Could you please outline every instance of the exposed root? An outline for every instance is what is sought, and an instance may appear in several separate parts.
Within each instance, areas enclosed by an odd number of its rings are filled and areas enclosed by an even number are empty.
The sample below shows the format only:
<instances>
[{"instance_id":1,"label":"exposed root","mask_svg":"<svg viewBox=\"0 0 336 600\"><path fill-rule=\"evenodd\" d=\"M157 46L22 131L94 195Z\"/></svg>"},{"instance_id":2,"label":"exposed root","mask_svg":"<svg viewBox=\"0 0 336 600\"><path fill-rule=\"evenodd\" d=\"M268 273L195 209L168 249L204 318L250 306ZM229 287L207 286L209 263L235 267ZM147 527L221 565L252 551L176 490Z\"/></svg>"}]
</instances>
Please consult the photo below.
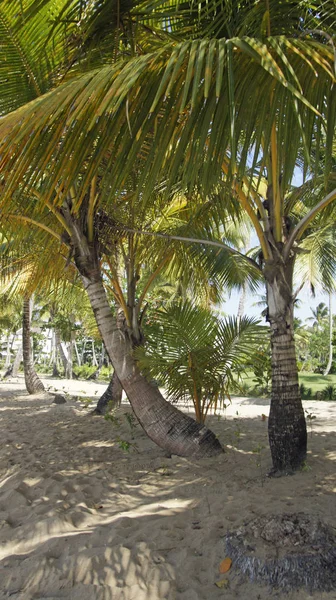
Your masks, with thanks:
<instances>
[{"instance_id":1,"label":"exposed root","mask_svg":"<svg viewBox=\"0 0 336 600\"><path fill-rule=\"evenodd\" d=\"M316 518L302 513L257 518L241 527L237 531L228 533L226 537L226 554L231 557L235 567L252 581L283 588L288 591L296 588L305 587L310 591L318 590L325 591L336 589L336 541L335 530Z\"/></svg>"}]
</instances>

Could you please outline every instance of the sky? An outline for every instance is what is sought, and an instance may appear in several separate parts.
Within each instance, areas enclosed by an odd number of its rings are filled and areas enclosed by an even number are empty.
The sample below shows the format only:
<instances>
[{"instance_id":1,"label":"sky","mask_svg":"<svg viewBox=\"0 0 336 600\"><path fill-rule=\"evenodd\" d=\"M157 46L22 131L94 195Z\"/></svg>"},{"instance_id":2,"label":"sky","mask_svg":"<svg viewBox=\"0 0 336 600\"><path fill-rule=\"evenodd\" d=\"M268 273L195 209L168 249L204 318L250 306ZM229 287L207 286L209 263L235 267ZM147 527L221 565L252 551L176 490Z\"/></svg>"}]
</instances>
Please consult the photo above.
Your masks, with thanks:
<instances>
[{"instance_id":1,"label":"sky","mask_svg":"<svg viewBox=\"0 0 336 600\"><path fill-rule=\"evenodd\" d=\"M298 296L301 301L300 307L295 309L295 316L299 318L304 322L308 318L312 316L311 308L315 308L320 302L324 302L328 306L329 302L328 295L324 293L316 293L314 298L309 291L308 286L306 286ZM259 317L263 308L258 306L253 305L260 300L260 296L265 294L264 289L260 287L260 292L254 295L248 294L246 298L245 311L244 311L247 316L252 316ZM230 297L228 296L226 301L222 305L222 311L227 315L237 315L238 306L240 294L239 292L232 292Z\"/></svg>"}]
</instances>

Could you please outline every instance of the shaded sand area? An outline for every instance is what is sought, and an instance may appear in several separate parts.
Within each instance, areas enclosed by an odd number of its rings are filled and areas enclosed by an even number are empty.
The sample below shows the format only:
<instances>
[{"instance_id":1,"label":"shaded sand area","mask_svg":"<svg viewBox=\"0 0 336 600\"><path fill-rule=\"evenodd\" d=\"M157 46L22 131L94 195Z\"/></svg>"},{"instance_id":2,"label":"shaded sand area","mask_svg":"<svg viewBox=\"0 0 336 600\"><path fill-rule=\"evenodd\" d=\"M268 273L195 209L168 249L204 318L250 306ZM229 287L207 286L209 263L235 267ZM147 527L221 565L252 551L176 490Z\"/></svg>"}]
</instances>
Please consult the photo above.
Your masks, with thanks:
<instances>
[{"instance_id":1,"label":"shaded sand area","mask_svg":"<svg viewBox=\"0 0 336 600\"><path fill-rule=\"evenodd\" d=\"M286 593L247 581L239 575L234 565L225 575L220 574L219 565L226 556L224 540L226 533L259 516L301 512L314 515L335 526L335 458L336 403L309 401L304 408L316 416L309 439L309 455L306 468L295 475L278 479L269 479L265 476L270 467L270 458L267 442L267 401L252 399L235 399L222 417L210 416L208 422L228 451L221 457L198 462L177 457L169 458L146 437L139 425L133 425L129 405L123 405L117 423L91 416L89 407L79 400L70 399L63 405L52 404L53 396L28 396L21 378L15 383L0 383L1 454L0 459L0 598L20 600L46 599L89 600L210 600L214 599L265 600L270 598L336 600L336 591L311 594L306 590ZM107 387L91 383L44 380L59 390L96 397ZM223 588L216 587L215 582L222 582Z\"/></svg>"}]
</instances>

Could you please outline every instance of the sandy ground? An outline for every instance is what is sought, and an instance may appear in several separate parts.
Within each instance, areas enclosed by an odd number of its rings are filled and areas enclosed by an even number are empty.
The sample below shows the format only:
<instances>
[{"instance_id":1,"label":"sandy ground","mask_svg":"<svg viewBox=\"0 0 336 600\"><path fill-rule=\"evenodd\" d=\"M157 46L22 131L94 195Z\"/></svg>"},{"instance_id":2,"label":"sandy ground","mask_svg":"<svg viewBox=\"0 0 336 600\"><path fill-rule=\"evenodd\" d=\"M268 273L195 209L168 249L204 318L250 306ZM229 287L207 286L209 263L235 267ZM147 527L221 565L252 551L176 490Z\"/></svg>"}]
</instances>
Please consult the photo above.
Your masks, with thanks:
<instances>
[{"instance_id":1,"label":"sandy ground","mask_svg":"<svg viewBox=\"0 0 336 600\"><path fill-rule=\"evenodd\" d=\"M177 457L169 458L146 437L139 425L131 426L129 422L130 408L124 405L116 423L89 415L91 409L81 401L72 399L62 405L52 404L52 397L27 395L22 379L0 384L1 453L0 458L0 598L20 600L46 599L91 600L214 600L220 599L261 600L280 598L291 600L336 600L336 592L310 594L305 590L289 593L250 583L240 576L234 564L228 573L220 575L219 566L225 555L224 535L259 515L302 512L317 516L335 526L335 458L336 403L309 401L304 408L316 416L309 438L309 454L306 468L294 476L271 480L265 476L270 467L270 458L267 442L267 400L235 399L224 415L209 417L208 424L216 433L227 450L222 457L198 462ZM97 398L106 386L91 383L44 380L47 385L75 394ZM223 589L214 584L223 581Z\"/></svg>"}]
</instances>

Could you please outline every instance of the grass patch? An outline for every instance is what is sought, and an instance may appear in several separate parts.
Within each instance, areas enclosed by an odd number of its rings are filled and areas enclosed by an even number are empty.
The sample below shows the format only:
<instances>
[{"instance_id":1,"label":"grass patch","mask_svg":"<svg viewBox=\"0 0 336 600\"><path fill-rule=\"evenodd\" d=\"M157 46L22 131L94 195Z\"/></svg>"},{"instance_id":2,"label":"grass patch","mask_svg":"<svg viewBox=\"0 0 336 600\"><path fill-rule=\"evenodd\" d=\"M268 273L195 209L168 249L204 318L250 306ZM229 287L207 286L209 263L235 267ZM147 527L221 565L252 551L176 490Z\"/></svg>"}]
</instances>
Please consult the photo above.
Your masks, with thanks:
<instances>
[{"instance_id":1,"label":"grass patch","mask_svg":"<svg viewBox=\"0 0 336 600\"><path fill-rule=\"evenodd\" d=\"M299 380L300 384L304 384L306 387L310 387L312 389L313 395L317 392L323 390L327 386L332 384L336 386L336 374L325 376L321 374L313 373L299 372Z\"/></svg>"},{"instance_id":2,"label":"grass patch","mask_svg":"<svg viewBox=\"0 0 336 600\"><path fill-rule=\"evenodd\" d=\"M299 381L300 385L303 384L307 388L311 388L311 399L314 399L316 392L322 392L327 386L334 385L336 389L336 374L325 376L321 375L323 374L304 372L299 372ZM252 390L256 385L255 377L252 372L248 372L242 375L241 383L244 389L246 386ZM233 395L237 394L235 392Z\"/></svg>"}]
</instances>

